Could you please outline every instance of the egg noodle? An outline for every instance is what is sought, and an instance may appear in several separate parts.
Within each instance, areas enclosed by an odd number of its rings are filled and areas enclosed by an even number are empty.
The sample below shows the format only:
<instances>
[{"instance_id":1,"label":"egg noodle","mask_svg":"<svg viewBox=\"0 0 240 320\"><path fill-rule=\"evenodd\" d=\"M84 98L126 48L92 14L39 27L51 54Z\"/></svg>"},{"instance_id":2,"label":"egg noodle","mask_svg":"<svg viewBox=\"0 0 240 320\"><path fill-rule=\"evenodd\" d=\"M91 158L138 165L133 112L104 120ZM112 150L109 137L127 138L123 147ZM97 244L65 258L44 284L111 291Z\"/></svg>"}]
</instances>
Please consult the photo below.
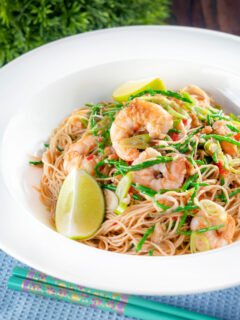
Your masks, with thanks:
<instances>
[{"instance_id":1,"label":"egg noodle","mask_svg":"<svg viewBox=\"0 0 240 320\"><path fill-rule=\"evenodd\" d=\"M240 164L240 120L232 114L226 114L206 92L192 85L175 92L147 89L121 103L113 102L94 104L87 104L82 108L75 111L53 130L41 158L31 162L32 165L42 167L43 171L39 189L41 200L49 212L51 221L54 226L56 205L61 186L72 167L77 166L89 171L95 178L103 190L106 202L106 211L104 220L98 231L88 239L80 240L84 244L108 251L137 255L163 256L168 255L179 255L217 248L238 240L240 236L240 177L238 168ZM126 174L129 178L125 189L124 199L119 199L118 208L114 207L115 191L121 180ZM169 123L158 124L158 114L145 114L137 108L146 108L150 107L157 108L170 119ZM127 116L124 124L114 132L112 126L124 120L123 115ZM84 138L90 136L94 141L93 145L86 143L80 146ZM119 137L113 136L125 130L127 135ZM183 167L177 166L181 158ZM131 158L131 154L136 154L135 160ZM120 157L124 152L127 157ZM140 114L148 120L141 119ZM158 130L157 125L163 126ZM127 161L128 155L132 160Z\"/></svg>"}]
</instances>

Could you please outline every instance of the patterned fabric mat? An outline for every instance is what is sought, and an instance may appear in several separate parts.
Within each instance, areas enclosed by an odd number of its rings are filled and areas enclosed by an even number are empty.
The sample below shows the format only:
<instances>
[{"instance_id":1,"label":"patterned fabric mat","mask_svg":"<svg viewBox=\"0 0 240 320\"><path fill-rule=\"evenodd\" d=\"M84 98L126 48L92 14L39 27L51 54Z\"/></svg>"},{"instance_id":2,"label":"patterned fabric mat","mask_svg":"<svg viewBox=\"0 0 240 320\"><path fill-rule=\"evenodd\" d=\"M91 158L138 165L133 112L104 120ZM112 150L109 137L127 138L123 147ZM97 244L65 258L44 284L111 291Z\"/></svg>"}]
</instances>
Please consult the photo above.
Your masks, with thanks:
<instances>
[{"instance_id":1,"label":"patterned fabric mat","mask_svg":"<svg viewBox=\"0 0 240 320\"><path fill-rule=\"evenodd\" d=\"M7 288L7 282L14 267L18 265L23 266L23 264L8 255L4 252L0 250L0 320L61 320L126 320L130 318L98 310L60 301L31 294L14 291ZM240 286L232 288L208 293L177 296L169 296L147 297L149 299L180 307L225 320L240 320Z\"/></svg>"}]
</instances>

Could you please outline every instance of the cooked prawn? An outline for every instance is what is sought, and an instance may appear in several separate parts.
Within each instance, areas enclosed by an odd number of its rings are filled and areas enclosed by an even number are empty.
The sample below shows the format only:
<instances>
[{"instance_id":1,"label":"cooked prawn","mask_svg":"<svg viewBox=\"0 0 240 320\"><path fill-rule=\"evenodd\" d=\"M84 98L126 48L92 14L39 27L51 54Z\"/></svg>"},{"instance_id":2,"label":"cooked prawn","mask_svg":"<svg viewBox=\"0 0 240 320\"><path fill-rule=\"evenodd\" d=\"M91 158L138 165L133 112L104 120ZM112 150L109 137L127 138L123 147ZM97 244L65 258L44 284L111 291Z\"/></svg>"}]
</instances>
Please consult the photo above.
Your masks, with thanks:
<instances>
[{"instance_id":1,"label":"cooked prawn","mask_svg":"<svg viewBox=\"0 0 240 320\"><path fill-rule=\"evenodd\" d=\"M139 150L133 148L129 148L121 145L121 141L126 138L133 136L137 131L142 130L147 131L151 138L160 138L161 134L165 134L172 128L173 124L173 117L160 106L154 103L138 99L134 99L129 106L121 110L116 117L111 127L110 135L113 147L120 158L126 161L132 161L136 159L140 154Z\"/></svg>"},{"instance_id":2,"label":"cooked prawn","mask_svg":"<svg viewBox=\"0 0 240 320\"><path fill-rule=\"evenodd\" d=\"M157 191L162 188L167 189L176 189L180 187L183 183L187 170L186 161L184 157L180 157L175 160L169 163L160 163L148 168L133 172L133 179L134 183L138 183L151 188ZM161 154L152 148L148 148L142 152L138 158L131 165L136 165L141 163L148 159L155 158Z\"/></svg>"},{"instance_id":3,"label":"cooked prawn","mask_svg":"<svg viewBox=\"0 0 240 320\"><path fill-rule=\"evenodd\" d=\"M233 216L228 215L225 223L217 217L215 216L206 217L204 213L200 211L192 220L190 226L192 231L193 230L197 230L209 227L210 226L225 224L225 226L219 229L215 230L207 231L203 233L202 233L208 240L210 248L211 249L219 248L227 245L232 243L232 241L235 229L235 220L231 217Z\"/></svg>"},{"instance_id":4,"label":"cooked prawn","mask_svg":"<svg viewBox=\"0 0 240 320\"><path fill-rule=\"evenodd\" d=\"M224 136L228 134L232 133L230 129L226 126L227 122L228 121L223 120L219 120L214 123L213 126L214 133L218 134L219 135ZM223 141L222 140L221 145L224 151L233 157L233 158L238 156L239 152L238 153L238 148L237 146L225 141Z\"/></svg>"},{"instance_id":5,"label":"cooked prawn","mask_svg":"<svg viewBox=\"0 0 240 320\"><path fill-rule=\"evenodd\" d=\"M64 169L66 173L68 173L74 168L80 168L84 169L90 173L90 174L94 175L94 168L96 164L100 161L99 156L93 155L86 157L89 153L93 151L97 146L96 138L92 135L86 134L78 141L70 146L68 150L64 156Z\"/></svg>"}]
</instances>

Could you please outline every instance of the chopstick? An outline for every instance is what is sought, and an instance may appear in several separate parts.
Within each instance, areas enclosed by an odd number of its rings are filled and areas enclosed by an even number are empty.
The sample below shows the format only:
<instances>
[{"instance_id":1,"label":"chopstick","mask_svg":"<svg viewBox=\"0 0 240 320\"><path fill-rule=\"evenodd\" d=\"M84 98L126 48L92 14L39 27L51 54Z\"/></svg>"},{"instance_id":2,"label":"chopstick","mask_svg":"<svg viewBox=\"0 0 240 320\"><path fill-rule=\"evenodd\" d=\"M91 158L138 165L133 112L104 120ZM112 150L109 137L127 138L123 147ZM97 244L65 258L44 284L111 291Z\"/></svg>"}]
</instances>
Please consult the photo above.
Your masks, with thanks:
<instances>
[{"instance_id":1,"label":"chopstick","mask_svg":"<svg viewBox=\"0 0 240 320\"><path fill-rule=\"evenodd\" d=\"M181 320L185 319L198 320L212 320L217 318L211 317L189 311L179 308L149 300L136 296L109 292L88 288L60 280L34 270L20 267L15 267L8 282L8 287L15 290L33 293L62 300L96 308L144 320Z\"/></svg>"}]
</instances>

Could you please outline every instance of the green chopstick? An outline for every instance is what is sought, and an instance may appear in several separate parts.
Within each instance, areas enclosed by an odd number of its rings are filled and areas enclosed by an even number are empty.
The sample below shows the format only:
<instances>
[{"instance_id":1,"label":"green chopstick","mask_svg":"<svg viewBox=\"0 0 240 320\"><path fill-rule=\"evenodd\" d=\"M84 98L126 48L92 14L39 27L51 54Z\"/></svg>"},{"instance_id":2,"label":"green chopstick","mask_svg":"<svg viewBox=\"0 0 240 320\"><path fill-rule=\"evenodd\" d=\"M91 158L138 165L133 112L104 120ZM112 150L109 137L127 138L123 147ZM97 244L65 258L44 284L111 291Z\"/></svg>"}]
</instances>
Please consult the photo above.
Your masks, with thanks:
<instances>
[{"instance_id":1,"label":"green chopstick","mask_svg":"<svg viewBox=\"0 0 240 320\"><path fill-rule=\"evenodd\" d=\"M148 309L141 307L137 305L133 305L126 302L121 302L114 300L104 298L80 291L72 290L38 281L33 281L35 280L20 278L22 277L11 276L8 281L8 288L20 291L33 293L41 296L54 298L58 300L62 300L66 302L70 302L82 305L87 307L91 307L118 314L136 318L144 320L182 320L184 319L170 314L166 314L152 309Z\"/></svg>"},{"instance_id":2,"label":"green chopstick","mask_svg":"<svg viewBox=\"0 0 240 320\"><path fill-rule=\"evenodd\" d=\"M154 319L175 320L189 319L196 320L213 320L214 318L189 311L142 298L137 296L108 292L89 288L63 281L34 270L20 267L15 267L12 272L12 276L9 280L8 286L12 289L44 295L71 302L74 302L88 306L88 305L113 312L143 319L156 320ZM88 295L88 298L81 299L81 295ZM47 294L52 291L49 288L53 288L55 294ZM115 306L110 311L109 309L109 305ZM72 297L80 299L77 301L73 301ZM103 303L96 304L99 299ZM34 290L38 284L38 290ZM94 303L88 302L94 300ZM65 296L63 295L63 291L65 292Z\"/></svg>"}]
</instances>

